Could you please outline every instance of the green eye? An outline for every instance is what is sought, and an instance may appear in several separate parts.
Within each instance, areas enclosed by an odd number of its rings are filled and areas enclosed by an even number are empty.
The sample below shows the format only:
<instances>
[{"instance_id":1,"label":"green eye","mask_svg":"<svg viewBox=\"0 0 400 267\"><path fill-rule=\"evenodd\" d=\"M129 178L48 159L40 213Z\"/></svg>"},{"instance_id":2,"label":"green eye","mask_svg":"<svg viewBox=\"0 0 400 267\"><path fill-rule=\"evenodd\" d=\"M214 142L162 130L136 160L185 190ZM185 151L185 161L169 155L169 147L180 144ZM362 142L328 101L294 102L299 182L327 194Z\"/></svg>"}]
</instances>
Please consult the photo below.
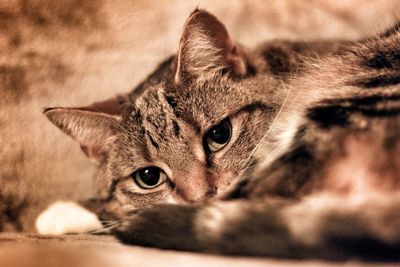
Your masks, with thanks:
<instances>
[{"instance_id":1,"label":"green eye","mask_svg":"<svg viewBox=\"0 0 400 267\"><path fill-rule=\"evenodd\" d=\"M156 167L147 167L141 169L137 171L132 174L132 177L137 185L142 188L145 189L151 189L156 187L160 185L166 181L167 177L166 175L160 168Z\"/></svg>"},{"instance_id":2,"label":"green eye","mask_svg":"<svg viewBox=\"0 0 400 267\"><path fill-rule=\"evenodd\" d=\"M208 148L211 152L215 152L221 149L230 141L232 130L231 124L230 124L229 120L224 120L212 128L208 131L205 137L206 143Z\"/></svg>"}]
</instances>

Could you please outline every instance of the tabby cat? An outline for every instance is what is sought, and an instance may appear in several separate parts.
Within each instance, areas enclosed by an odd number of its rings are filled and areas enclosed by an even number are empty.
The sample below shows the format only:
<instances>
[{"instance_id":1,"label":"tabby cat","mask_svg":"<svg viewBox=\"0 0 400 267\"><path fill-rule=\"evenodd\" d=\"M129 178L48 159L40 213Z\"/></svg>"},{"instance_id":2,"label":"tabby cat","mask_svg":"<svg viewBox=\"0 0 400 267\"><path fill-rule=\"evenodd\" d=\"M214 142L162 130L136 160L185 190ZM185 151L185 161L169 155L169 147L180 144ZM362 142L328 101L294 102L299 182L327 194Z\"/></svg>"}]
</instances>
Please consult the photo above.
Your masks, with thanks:
<instances>
[{"instance_id":1,"label":"tabby cat","mask_svg":"<svg viewBox=\"0 0 400 267\"><path fill-rule=\"evenodd\" d=\"M171 249L238 255L250 255L301 258L314 257L332 259L361 258L365 259L400 260L400 204L397 154L400 150L400 87L400 34L397 26L380 36L353 43L336 41L307 43L279 41L266 43L254 51L249 51L233 42L224 25L214 16L203 10L194 10L185 24L177 56L168 59L145 81L129 94L81 108L49 108L44 113L55 125L79 142L84 152L99 163L97 181L101 198L86 206L96 212L100 218L117 219L122 223L112 231L123 243Z\"/></svg>"}]
</instances>

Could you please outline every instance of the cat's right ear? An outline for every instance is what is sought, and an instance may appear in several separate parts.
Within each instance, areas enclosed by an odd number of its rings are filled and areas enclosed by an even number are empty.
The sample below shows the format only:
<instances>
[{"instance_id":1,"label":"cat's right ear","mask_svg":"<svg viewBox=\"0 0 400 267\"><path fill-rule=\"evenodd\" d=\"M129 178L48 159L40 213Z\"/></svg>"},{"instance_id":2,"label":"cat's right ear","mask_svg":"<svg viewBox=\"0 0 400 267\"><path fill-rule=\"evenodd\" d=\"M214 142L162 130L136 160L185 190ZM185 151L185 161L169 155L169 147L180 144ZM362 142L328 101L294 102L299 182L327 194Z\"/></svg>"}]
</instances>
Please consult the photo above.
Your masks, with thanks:
<instances>
[{"instance_id":1,"label":"cat's right ear","mask_svg":"<svg viewBox=\"0 0 400 267\"><path fill-rule=\"evenodd\" d=\"M226 72L232 76L241 77L248 74L250 67L249 60L245 54L234 42L223 23L211 14L204 10L196 9L190 15L185 24L181 38L177 60L177 64L174 79L175 83L178 84L187 80L198 79L205 80L209 78Z\"/></svg>"},{"instance_id":2,"label":"cat's right ear","mask_svg":"<svg viewBox=\"0 0 400 267\"><path fill-rule=\"evenodd\" d=\"M113 99L96 103L86 107L70 108L57 107L44 109L44 114L49 120L61 130L79 143L82 149L88 157L100 163L106 159L108 154L108 148L107 143L109 138L116 135L121 126L120 124L122 112L122 107L117 100Z\"/></svg>"}]
</instances>

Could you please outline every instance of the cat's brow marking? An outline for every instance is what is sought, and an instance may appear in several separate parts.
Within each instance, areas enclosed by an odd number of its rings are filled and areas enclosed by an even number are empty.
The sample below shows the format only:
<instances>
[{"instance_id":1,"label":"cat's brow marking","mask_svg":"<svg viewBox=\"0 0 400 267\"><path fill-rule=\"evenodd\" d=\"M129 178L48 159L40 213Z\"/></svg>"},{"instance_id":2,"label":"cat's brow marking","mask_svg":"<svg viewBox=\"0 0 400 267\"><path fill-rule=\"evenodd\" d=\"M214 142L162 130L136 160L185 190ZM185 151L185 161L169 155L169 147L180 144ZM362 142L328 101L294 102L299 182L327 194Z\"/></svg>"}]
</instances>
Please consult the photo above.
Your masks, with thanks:
<instances>
[{"instance_id":1,"label":"cat's brow marking","mask_svg":"<svg viewBox=\"0 0 400 267\"><path fill-rule=\"evenodd\" d=\"M174 119L172 123L173 123L174 132L177 138L178 137L180 136L180 127L177 121L175 120Z\"/></svg>"},{"instance_id":2,"label":"cat's brow marking","mask_svg":"<svg viewBox=\"0 0 400 267\"><path fill-rule=\"evenodd\" d=\"M159 147L158 143L154 141L154 140L148 131L147 133L146 131L146 135L150 141L153 146L157 149L159 149Z\"/></svg>"}]
</instances>

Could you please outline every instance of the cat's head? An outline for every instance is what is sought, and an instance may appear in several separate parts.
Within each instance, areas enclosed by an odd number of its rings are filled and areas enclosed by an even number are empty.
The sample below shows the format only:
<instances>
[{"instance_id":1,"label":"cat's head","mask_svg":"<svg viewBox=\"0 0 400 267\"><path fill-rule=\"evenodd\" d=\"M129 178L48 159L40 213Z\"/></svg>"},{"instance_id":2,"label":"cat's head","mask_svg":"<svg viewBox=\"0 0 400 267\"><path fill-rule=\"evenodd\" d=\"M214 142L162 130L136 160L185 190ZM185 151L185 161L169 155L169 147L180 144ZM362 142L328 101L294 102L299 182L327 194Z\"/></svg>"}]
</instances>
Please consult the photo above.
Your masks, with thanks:
<instances>
[{"instance_id":1,"label":"cat's head","mask_svg":"<svg viewBox=\"0 0 400 267\"><path fill-rule=\"evenodd\" d=\"M100 163L98 179L103 196L116 201L127 210L146 207L163 202L192 202L203 201L216 196L227 190L248 167L252 152L266 131L281 103L281 98L274 92L279 83L273 78L258 72L254 56L246 53L234 43L224 25L214 16L203 10L195 10L189 17L184 27L177 55L165 63L130 95L95 104L82 108L53 108L45 110L45 115L62 130L79 142L86 154Z\"/></svg>"}]
</instances>

